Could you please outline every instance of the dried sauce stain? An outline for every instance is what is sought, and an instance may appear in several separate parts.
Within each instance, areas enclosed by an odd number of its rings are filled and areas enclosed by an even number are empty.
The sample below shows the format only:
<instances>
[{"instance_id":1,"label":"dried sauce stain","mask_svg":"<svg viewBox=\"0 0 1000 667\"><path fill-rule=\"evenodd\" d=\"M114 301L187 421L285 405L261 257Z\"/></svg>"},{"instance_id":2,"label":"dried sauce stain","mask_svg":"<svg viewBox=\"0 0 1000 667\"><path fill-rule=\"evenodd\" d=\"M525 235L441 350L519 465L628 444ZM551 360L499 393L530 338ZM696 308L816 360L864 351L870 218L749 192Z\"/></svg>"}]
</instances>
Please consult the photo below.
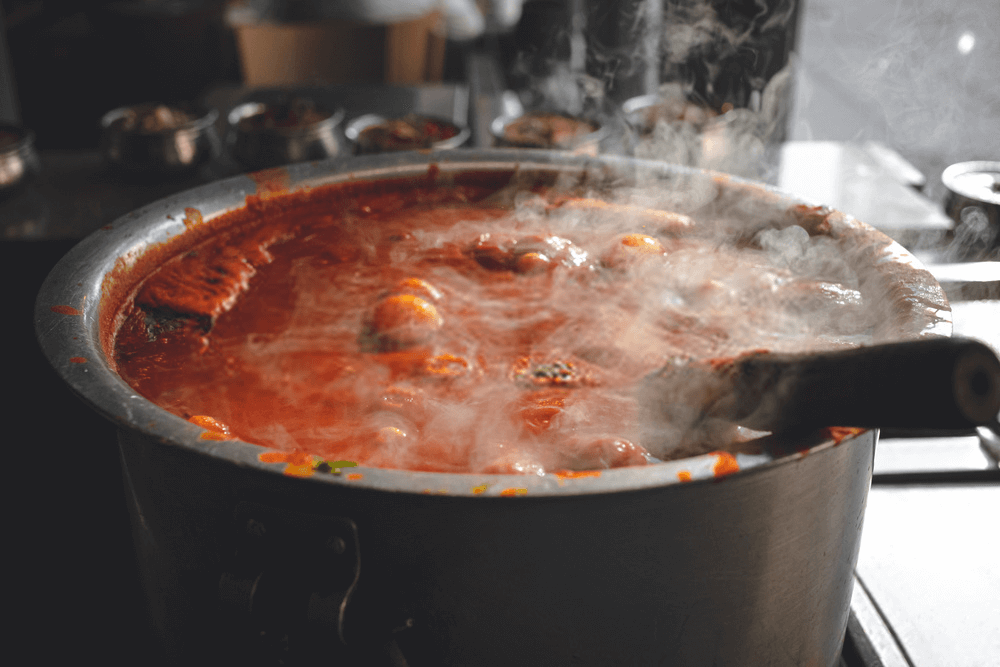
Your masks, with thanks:
<instances>
[{"instance_id":1,"label":"dried sauce stain","mask_svg":"<svg viewBox=\"0 0 1000 667\"><path fill-rule=\"evenodd\" d=\"M681 482L692 482L692 473L686 470L682 470L677 473L678 480Z\"/></svg>"},{"instance_id":2,"label":"dried sauce stain","mask_svg":"<svg viewBox=\"0 0 1000 667\"><path fill-rule=\"evenodd\" d=\"M68 360L72 363L80 364L84 363L87 363L87 359L84 357L74 356L76 357L72 357Z\"/></svg>"},{"instance_id":3,"label":"dried sauce stain","mask_svg":"<svg viewBox=\"0 0 1000 667\"><path fill-rule=\"evenodd\" d=\"M278 167L250 173L246 175L257 183L257 196L265 196L278 194L287 190L290 182L290 178L286 169L282 167Z\"/></svg>"},{"instance_id":4,"label":"dried sauce stain","mask_svg":"<svg viewBox=\"0 0 1000 667\"><path fill-rule=\"evenodd\" d=\"M235 439L228 426L207 415L194 415L187 420L204 429L199 438L205 440L225 441Z\"/></svg>"},{"instance_id":5,"label":"dried sauce stain","mask_svg":"<svg viewBox=\"0 0 1000 667\"><path fill-rule=\"evenodd\" d=\"M479 495L485 493L489 487L489 484L485 483L471 488L471 492L475 495Z\"/></svg>"},{"instance_id":6,"label":"dried sauce stain","mask_svg":"<svg viewBox=\"0 0 1000 667\"><path fill-rule=\"evenodd\" d=\"M858 435L864 432L867 429L855 427L828 427L827 430L828 436L834 441L835 445L839 445L844 440Z\"/></svg>"},{"instance_id":7,"label":"dried sauce stain","mask_svg":"<svg viewBox=\"0 0 1000 667\"><path fill-rule=\"evenodd\" d=\"M258 457L258 460L264 463L287 463L286 467L282 473L288 476L301 477L308 477L313 475L315 470L316 460L312 455L300 450L294 450L289 452L277 451L262 452Z\"/></svg>"},{"instance_id":8,"label":"dried sauce stain","mask_svg":"<svg viewBox=\"0 0 1000 667\"><path fill-rule=\"evenodd\" d=\"M352 473L347 475L347 479L350 481L357 481L363 479L363 474L361 473Z\"/></svg>"},{"instance_id":9,"label":"dried sauce stain","mask_svg":"<svg viewBox=\"0 0 1000 667\"><path fill-rule=\"evenodd\" d=\"M57 305L50 307L51 311L58 314L76 316L83 314L79 309L66 305Z\"/></svg>"},{"instance_id":10,"label":"dried sauce stain","mask_svg":"<svg viewBox=\"0 0 1000 667\"><path fill-rule=\"evenodd\" d=\"M189 229L195 226L200 225L204 222L201 212L196 208L188 207L184 209L185 215L182 221L186 229Z\"/></svg>"},{"instance_id":11,"label":"dried sauce stain","mask_svg":"<svg viewBox=\"0 0 1000 667\"><path fill-rule=\"evenodd\" d=\"M500 491L499 495L505 497L510 497L522 495L527 495L528 491L527 488L508 488Z\"/></svg>"},{"instance_id":12,"label":"dried sauce stain","mask_svg":"<svg viewBox=\"0 0 1000 667\"><path fill-rule=\"evenodd\" d=\"M738 463L734 456L727 452L713 452L717 459L713 467L713 474L715 478L720 478L738 472L740 468Z\"/></svg>"},{"instance_id":13,"label":"dried sauce stain","mask_svg":"<svg viewBox=\"0 0 1000 667\"><path fill-rule=\"evenodd\" d=\"M553 473L556 477L560 486L564 484L567 479L595 478L599 478L602 474L600 470L571 471L567 470Z\"/></svg>"}]
</instances>

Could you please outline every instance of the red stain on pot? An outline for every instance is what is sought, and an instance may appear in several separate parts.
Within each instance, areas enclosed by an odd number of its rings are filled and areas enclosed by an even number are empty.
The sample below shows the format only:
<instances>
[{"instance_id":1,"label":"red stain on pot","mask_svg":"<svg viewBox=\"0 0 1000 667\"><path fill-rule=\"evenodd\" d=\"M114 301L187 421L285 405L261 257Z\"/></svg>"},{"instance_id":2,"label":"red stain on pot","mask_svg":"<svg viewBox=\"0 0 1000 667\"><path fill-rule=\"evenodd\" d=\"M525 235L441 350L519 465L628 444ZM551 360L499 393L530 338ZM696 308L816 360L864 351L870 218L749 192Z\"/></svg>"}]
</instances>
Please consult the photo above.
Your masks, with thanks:
<instances>
[{"instance_id":1,"label":"red stain on pot","mask_svg":"<svg viewBox=\"0 0 1000 667\"><path fill-rule=\"evenodd\" d=\"M207 415L194 415L187 420L206 430L198 437L205 440L214 440L221 441L235 439L228 426Z\"/></svg>"},{"instance_id":2,"label":"red stain on pot","mask_svg":"<svg viewBox=\"0 0 1000 667\"><path fill-rule=\"evenodd\" d=\"M717 459L713 467L713 473L714 477L719 478L738 472L740 468L738 463L733 455L727 452L713 452Z\"/></svg>"},{"instance_id":3,"label":"red stain on pot","mask_svg":"<svg viewBox=\"0 0 1000 667\"><path fill-rule=\"evenodd\" d=\"M76 316L83 314L79 309L66 305L58 305L50 307L50 311L58 314Z\"/></svg>"},{"instance_id":4,"label":"red stain on pot","mask_svg":"<svg viewBox=\"0 0 1000 667\"><path fill-rule=\"evenodd\" d=\"M203 224L204 221L201 212L196 208L188 207L184 209L185 215L182 221L186 228L190 228L194 226Z\"/></svg>"},{"instance_id":5,"label":"red stain on pot","mask_svg":"<svg viewBox=\"0 0 1000 667\"><path fill-rule=\"evenodd\" d=\"M599 478L602 474L600 470L588 470L584 471L558 471L554 473L560 484L564 483L566 479L594 478Z\"/></svg>"},{"instance_id":6,"label":"red stain on pot","mask_svg":"<svg viewBox=\"0 0 1000 667\"><path fill-rule=\"evenodd\" d=\"M313 456L300 450L286 451L270 451L259 454L258 460L264 463L287 463L284 474L288 476L299 477L308 477L314 474L316 462Z\"/></svg>"},{"instance_id":7,"label":"red stain on pot","mask_svg":"<svg viewBox=\"0 0 1000 667\"><path fill-rule=\"evenodd\" d=\"M286 169L282 167L277 167L246 174L257 183L257 194L260 196L265 196L277 194L287 190L289 185L289 175Z\"/></svg>"},{"instance_id":8,"label":"red stain on pot","mask_svg":"<svg viewBox=\"0 0 1000 667\"><path fill-rule=\"evenodd\" d=\"M86 361L88 360L84 357L75 356L70 358L69 361L72 363L80 364L88 362Z\"/></svg>"},{"instance_id":9,"label":"red stain on pot","mask_svg":"<svg viewBox=\"0 0 1000 667\"><path fill-rule=\"evenodd\" d=\"M833 440L835 444L839 444L844 440L858 435L866 430L865 428L849 427L828 427L827 432L830 438Z\"/></svg>"}]
</instances>

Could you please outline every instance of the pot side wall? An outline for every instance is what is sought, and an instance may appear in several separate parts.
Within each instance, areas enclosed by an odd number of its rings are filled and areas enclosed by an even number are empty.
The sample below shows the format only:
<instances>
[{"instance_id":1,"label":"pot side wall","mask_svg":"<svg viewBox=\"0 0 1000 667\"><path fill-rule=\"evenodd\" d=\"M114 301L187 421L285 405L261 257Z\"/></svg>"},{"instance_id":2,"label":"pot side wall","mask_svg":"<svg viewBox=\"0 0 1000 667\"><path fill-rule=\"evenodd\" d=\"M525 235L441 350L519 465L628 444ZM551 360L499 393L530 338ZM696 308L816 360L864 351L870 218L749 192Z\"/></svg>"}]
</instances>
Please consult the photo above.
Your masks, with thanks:
<instances>
[{"instance_id":1,"label":"pot side wall","mask_svg":"<svg viewBox=\"0 0 1000 667\"><path fill-rule=\"evenodd\" d=\"M272 656L297 665L338 656L348 664L396 664L388 656L400 652L408 665L647 665L651 664L836 665L846 624L872 463L875 433L720 481L603 494L502 498L395 493L271 474L156 442L132 431L121 431L119 440L140 566L155 627L171 660L188 664L243 656L253 664L266 664ZM220 578L238 563L238 507L248 502L283 512L351 519L357 527L361 574L345 611L345 648L332 625L323 630L290 612L283 621L268 620L267 599L259 593L253 615L242 618L220 600ZM305 598L328 565L308 557L290 554L263 567L270 580L282 577Z\"/></svg>"}]
</instances>

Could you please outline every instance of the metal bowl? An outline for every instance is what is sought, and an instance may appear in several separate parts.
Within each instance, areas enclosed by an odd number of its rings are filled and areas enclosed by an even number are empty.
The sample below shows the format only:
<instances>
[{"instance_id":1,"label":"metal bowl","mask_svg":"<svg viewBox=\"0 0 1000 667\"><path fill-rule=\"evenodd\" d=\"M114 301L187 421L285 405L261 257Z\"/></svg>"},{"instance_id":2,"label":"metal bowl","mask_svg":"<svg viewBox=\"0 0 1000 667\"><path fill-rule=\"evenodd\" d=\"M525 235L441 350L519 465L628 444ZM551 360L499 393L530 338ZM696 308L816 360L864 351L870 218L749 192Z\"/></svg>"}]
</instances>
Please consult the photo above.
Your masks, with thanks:
<instances>
[{"instance_id":1,"label":"metal bowl","mask_svg":"<svg viewBox=\"0 0 1000 667\"><path fill-rule=\"evenodd\" d=\"M1000 161L974 161L954 164L944 170L940 179L947 189L945 201L945 211L956 223L955 234L968 254L980 252L988 258L996 257L1000 251Z\"/></svg>"},{"instance_id":2,"label":"metal bowl","mask_svg":"<svg viewBox=\"0 0 1000 667\"><path fill-rule=\"evenodd\" d=\"M641 134L647 134L653 130L658 120L662 119L673 122L682 122L699 131L720 116L708 107L696 104L681 97L667 97L655 93L631 98L622 103L622 112L628 125Z\"/></svg>"},{"instance_id":3,"label":"metal bowl","mask_svg":"<svg viewBox=\"0 0 1000 667\"><path fill-rule=\"evenodd\" d=\"M40 171L40 166L38 156L34 146L34 134L29 130L13 124L0 123L0 196L14 191L19 187L27 182Z\"/></svg>"},{"instance_id":4,"label":"metal bowl","mask_svg":"<svg viewBox=\"0 0 1000 667\"><path fill-rule=\"evenodd\" d=\"M308 100L301 99L277 103L247 102L234 107L228 115L228 147L232 157L248 169L263 169L286 164L330 158L341 154L341 144L337 134L337 128L344 116L344 109L330 110L318 107Z\"/></svg>"},{"instance_id":5,"label":"metal bowl","mask_svg":"<svg viewBox=\"0 0 1000 667\"><path fill-rule=\"evenodd\" d=\"M168 105L145 103L115 109L106 113L101 120L102 135L101 150L108 165L126 172L164 175L188 172L208 162L221 153L221 143L214 126L218 116L217 111L187 104Z\"/></svg>"},{"instance_id":6,"label":"metal bowl","mask_svg":"<svg viewBox=\"0 0 1000 667\"><path fill-rule=\"evenodd\" d=\"M345 136L353 143L355 154L371 154L420 149L443 150L458 148L465 144L471 135L469 128L460 126L450 121L435 117L417 114L413 114L401 119L389 119L376 114L366 114L353 119L345 128ZM455 134L436 141L426 134L398 139L398 143L392 146L365 131L384 125L391 136L389 124L401 122L413 127L418 123L428 122L450 130Z\"/></svg>"},{"instance_id":7,"label":"metal bowl","mask_svg":"<svg viewBox=\"0 0 1000 667\"><path fill-rule=\"evenodd\" d=\"M536 110L514 115L503 115L493 120L490 129L496 145L503 147L565 150L573 154L594 156L600 152L600 144L608 135L607 127L597 119L574 116L568 113L540 110ZM541 126L551 118L564 119L573 123L586 124L597 129L587 132L577 132L565 137L555 138L550 132L547 137L544 130L538 138L519 137L511 134L511 129L522 123L529 123Z\"/></svg>"}]
</instances>

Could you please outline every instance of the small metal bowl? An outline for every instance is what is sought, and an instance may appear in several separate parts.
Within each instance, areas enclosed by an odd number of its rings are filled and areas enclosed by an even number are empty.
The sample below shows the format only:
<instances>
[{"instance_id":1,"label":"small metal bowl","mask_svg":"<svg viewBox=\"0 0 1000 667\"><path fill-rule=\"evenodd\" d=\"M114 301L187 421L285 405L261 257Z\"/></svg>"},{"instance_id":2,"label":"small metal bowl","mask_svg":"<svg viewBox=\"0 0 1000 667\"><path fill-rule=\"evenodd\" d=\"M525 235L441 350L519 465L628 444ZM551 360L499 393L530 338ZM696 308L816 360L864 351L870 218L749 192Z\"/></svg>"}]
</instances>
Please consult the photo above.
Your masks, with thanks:
<instances>
[{"instance_id":1,"label":"small metal bowl","mask_svg":"<svg viewBox=\"0 0 1000 667\"><path fill-rule=\"evenodd\" d=\"M696 131L701 131L720 118L720 114L706 106L694 103L681 96L666 96L655 93L631 98L622 103L622 113L629 126L640 135L647 135L654 130L657 122L684 123Z\"/></svg>"},{"instance_id":2,"label":"small metal bowl","mask_svg":"<svg viewBox=\"0 0 1000 667\"><path fill-rule=\"evenodd\" d=\"M946 212L955 222L956 247L960 246L969 253L981 252L991 259L1000 252L1000 161L974 161L953 164L942 172L941 180L947 191L944 206Z\"/></svg>"},{"instance_id":3,"label":"small metal bowl","mask_svg":"<svg viewBox=\"0 0 1000 667\"><path fill-rule=\"evenodd\" d=\"M311 100L297 98L285 103L246 102L233 108L228 115L229 130L228 137L229 150L233 158L245 167L251 169L262 169L291 163L326 159L338 155L341 151L341 145L337 135L337 128L344 116L342 108L334 111L319 108Z\"/></svg>"},{"instance_id":4,"label":"small metal bowl","mask_svg":"<svg viewBox=\"0 0 1000 667\"><path fill-rule=\"evenodd\" d=\"M31 131L16 125L4 123L0 123L0 196L13 192L33 178L40 170L40 162L34 146L34 135Z\"/></svg>"},{"instance_id":5,"label":"small metal bowl","mask_svg":"<svg viewBox=\"0 0 1000 667\"><path fill-rule=\"evenodd\" d=\"M515 115L503 115L495 119L491 124L491 133L497 146L506 147L564 150L577 155L597 155L600 151L600 144L608 135L606 125L594 119L574 116L566 113L540 110L534 110Z\"/></svg>"},{"instance_id":6,"label":"small metal bowl","mask_svg":"<svg viewBox=\"0 0 1000 667\"><path fill-rule=\"evenodd\" d=\"M471 134L469 128L460 126L453 122L431 116L420 114L411 114L399 119L389 119L376 114L366 114L352 120L345 128L345 136L353 143L355 154L375 154L389 152L426 149L431 150L441 150L458 148L465 144Z\"/></svg>"},{"instance_id":7,"label":"small metal bowl","mask_svg":"<svg viewBox=\"0 0 1000 667\"><path fill-rule=\"evenodd\" d=\"M130 173L165 175L189 172L221 154L221 143L214 126L218 116L217 111L186 104L171 105L146 103L114 109L101 118L102 135L101 150L107 163L117 169Z\"/></svg>"}]
</instances>

